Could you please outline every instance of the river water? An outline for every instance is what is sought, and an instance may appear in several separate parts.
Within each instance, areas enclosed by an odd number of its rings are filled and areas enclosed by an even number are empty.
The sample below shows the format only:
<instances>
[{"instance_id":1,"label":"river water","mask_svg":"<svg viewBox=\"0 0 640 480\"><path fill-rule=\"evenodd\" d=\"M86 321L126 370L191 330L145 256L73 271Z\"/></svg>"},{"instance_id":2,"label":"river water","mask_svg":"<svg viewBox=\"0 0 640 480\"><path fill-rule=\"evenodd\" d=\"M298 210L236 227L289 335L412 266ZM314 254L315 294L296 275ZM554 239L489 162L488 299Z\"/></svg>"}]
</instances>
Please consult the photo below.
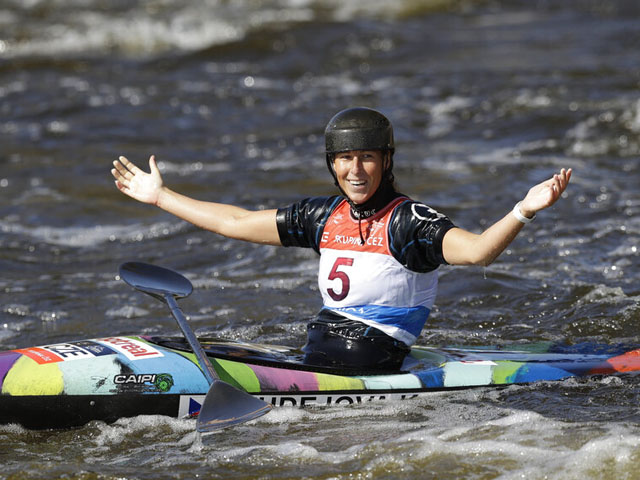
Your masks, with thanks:
<instances>
[{"instance_id":1,"label":"river water","mask_svg":"<svg viewBox=\"0 0 640 480\"><path fill-rule=\"evenodd\" d=\"M575 170L565 197L529 226L491 267L442 267L438 301L419 344L499 345L543 341L617 343L637 343L640 314L640 5L626 0L525 1L383 0L201 0L197 1L3 0L0 4L0 341L2 350L114 334L178 332L163 305L126 287L117 277L118 264L130 260L153 262L179 270L192 280L197 290L181 304L197 331L234 339L294 345L304 342L306 322L321 306L315 279L317 260L312 252L251 245L216 237L118 193L109 174L112 160L122 153L142 166L152 152L158 158L166 183L187 195L255 208L280 207L304 196L334 193L324 162L322 130L330 116L349 105L368 105L386 113L397 129L396 177L402 191L445 212L460 226L476 232L503 216L532 186L565 166ZM439 394L411 401L308 410L279 409L255 421L202 439L194 433L194 421L143 416L66 431L38 432L0 425L0 479L82 479L301 478L640 479L640 385L633 375Z\"/></svg>"}]
</instances>

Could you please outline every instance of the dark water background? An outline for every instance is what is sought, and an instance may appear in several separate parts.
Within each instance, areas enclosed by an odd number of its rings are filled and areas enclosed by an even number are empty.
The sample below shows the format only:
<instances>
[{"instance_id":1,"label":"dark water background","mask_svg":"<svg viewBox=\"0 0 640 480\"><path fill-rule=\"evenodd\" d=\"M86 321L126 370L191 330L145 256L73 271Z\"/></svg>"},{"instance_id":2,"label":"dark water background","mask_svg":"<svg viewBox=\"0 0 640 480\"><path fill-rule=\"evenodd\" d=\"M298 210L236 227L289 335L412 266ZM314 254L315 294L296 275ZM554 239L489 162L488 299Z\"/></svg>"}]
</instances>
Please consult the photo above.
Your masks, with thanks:
<instances>
[{"instance_id":1,"label":"dark water background","mask_svg":"<svg viewBox=\"0 0 640 480\"><path fill-rule=\"evenodd\" d=\"M111 161L122 153L142 166L155 153L168 185L190 196L256 208L278 208L304 196L334 193L323 159L323 127L334 112L353 104L381 109L394 123L397 139L396 176L402 191L448 214L459 225L477 232L503 216L535 184L565 166L575 170L564 199L529 225L496 263L487 268L442 268L438 302L418 343L479 345L545 341L616 343L637 343L640 314L640 5L633 1L360 1L280 0L197 1L3 0L0 9L0 348L6 349L114 334L177 332L163 305L132 291L116 278L119 263L130 260L153 262L180 270L194 282L197 291L182 304L196 330L230 338L294 345L303 342L306 322L321 306L315 280L317 260L312 252L250 245L213 236L117 193L109 173ZM636 378L623 376L436 395L413 402L357 406L343 409L279 410L255 422L202 440L193 433L194 422L147 416L63 432L30 432L14 426L0 427L0 479L318 478L640 479L640 389Z\"/></svg>"}]
</instances>

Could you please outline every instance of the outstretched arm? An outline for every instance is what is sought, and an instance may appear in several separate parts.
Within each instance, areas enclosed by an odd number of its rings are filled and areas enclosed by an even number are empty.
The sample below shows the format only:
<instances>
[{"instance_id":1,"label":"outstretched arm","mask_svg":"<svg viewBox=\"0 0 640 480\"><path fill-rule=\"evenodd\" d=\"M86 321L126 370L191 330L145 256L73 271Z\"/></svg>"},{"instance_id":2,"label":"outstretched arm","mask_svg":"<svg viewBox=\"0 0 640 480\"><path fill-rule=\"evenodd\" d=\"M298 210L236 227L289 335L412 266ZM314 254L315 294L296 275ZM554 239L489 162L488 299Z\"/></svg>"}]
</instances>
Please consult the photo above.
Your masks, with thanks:
<instances>
[{"instance_id":1,"label":"outstretched arm","mask_svg":"<svg viewBox=\"0 0 640 480\"><path fill-rule=\"evenodd\" d=\"M231 205L201 201L180 194L164 186L160 172L156 164L155 157L151 156L149 160L150 173L146 173L126 158L122 156L117 160L113 162L114 167L111 171L118 189L125 194L141 202L154 205L187 221L197 226L230 238L271 245L281 245L276 222L276 210L252 211Z\"/></svg>"},{"instance_id":2,"label":"outstretched arm","mask_svg":"<svg viewBox=\"0 0 640 480\"><path fill-rule=\"evenodd\" d=\"M514 239L524 225L512 211L481 234L475 234L459 228L453 228L446 233L443 242L443 254L446 261L451 264L458 265L490 265ZM556 174L551 178L531 188L525 197L519 204L519 210L522 216L532 219L538 211L549 207L557 201L566 188L571 178L572 170L561 169L560 173Z\"/></svg>"}]
</instances>

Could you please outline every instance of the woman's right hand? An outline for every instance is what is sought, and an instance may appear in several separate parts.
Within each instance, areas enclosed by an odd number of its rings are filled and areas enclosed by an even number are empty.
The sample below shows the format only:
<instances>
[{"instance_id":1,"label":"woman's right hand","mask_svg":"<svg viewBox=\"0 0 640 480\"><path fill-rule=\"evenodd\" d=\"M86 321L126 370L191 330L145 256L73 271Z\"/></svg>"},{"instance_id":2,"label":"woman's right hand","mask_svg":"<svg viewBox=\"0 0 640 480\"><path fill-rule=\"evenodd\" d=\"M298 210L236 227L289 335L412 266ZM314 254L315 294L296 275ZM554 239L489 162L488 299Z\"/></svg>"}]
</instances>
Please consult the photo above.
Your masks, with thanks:
<instances>
[{"instance_id":1,"label":"woman's right hand","mask_svg":"<svg viewBox=\"0 0 640 480\"><path fill-rule=\"evenodd\" d=\"M115 179L115 183L118 189L125 194L141 202L157 205L158 201L163 185L163 181L155 160L155 156L151 155L149 161L150 173L144 172L124 156L120 156L119 159L113 162L114 167L111 172Z\"/></svg>"}]
</instances>

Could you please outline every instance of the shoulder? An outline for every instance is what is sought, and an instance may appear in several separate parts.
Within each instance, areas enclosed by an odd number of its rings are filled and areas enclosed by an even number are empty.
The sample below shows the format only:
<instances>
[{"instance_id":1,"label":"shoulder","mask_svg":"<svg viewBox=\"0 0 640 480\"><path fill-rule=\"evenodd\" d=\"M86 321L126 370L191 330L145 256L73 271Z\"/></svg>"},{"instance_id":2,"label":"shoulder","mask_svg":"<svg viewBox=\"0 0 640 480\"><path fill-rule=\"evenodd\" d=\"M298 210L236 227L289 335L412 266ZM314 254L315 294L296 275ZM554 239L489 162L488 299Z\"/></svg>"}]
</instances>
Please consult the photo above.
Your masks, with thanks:
<instances>
[{"instance_id":1,"label":"shoulder","mask_svg":"<svg viewBox=\"0 0 640 480\"><path fill-rule=\"evenodd\" d=\"M296 246L316 248L317 240L318 236L331 212L343 201L342 197L336 195L334 196L305 198L286 207L278 209L276 216L276 220L281 241L284 246Z\"/></svg>"},{"instance_id":2,"label":"shoulder","mask_svg":"<svg viewBox=\"0 0 640 480\"><path fill-rule=\"evenodd\" d=\"M281 217L288 212L295 217L302 218L315 218L326 216L336 208L344 198L336 195L335 196L315 197L311 197L303 199L283 208L278 209L278 217Z\"/></svg>"},{"instance_id":3,"label":"shoulder","mask_svg":"<svg viewBox=\"0 0 640 480\"><path fill-rule=\"evenodd\" d=\"M313 197L305 199L298 203L305 206L305 208L311 212L320 212L330 210L332 210L338 206L344 199L343 197L336 195L331 196Z\"/></svg>"},{"instance_id":4,"label":"shoulder","mask_svg":"<svg viewBox=\"0 0 640 480\"><path fill-rule=\"evenodd\" d=\"M451 220L446 215L423 203L408 198L397 206L389 225L390 245L392 253L397 260L411 270L423 272L436 269L438 265L446 263L442 255L442 241L446 232L455 226Z\"/></svg>"},{"instance_id":5,"label":"shoulder","mask_svg":"<svg viewBox=\"0 0 640 480\"><path fill-rule=\"evenodd\" d=\"M411 224L421 224L435 222L442 220L448 220L448 217L429 206L423 203L405 197L405 200L397 206L394 213L397 218Z\"/></svg>"}]
</instances>

